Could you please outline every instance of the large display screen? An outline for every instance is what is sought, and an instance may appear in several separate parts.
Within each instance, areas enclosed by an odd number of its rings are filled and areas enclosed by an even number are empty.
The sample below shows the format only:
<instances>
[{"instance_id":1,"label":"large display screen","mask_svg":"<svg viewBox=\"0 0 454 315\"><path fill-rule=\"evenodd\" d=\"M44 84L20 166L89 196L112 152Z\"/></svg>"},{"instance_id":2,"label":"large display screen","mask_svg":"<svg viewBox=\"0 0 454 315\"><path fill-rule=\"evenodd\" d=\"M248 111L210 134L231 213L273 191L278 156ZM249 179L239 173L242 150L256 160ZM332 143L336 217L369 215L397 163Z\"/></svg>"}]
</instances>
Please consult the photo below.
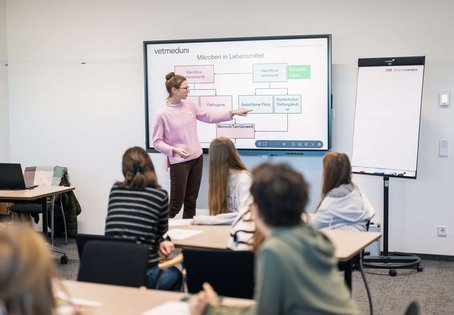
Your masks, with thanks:
<instances>
[{"instance_id":1,"label":"large display screen","mask_svg":"<svg viewBox=\"0 0 454 315\"><path fill-rule=\"evenodd\" d=\"M233 140L239 152L247 154L305 154L323 152L330 148L331 112L331 35L307 35L271 37L144 41L146 131L146 146L149 151L154 151L152 136L156 114L161 107L166 105L167 92L165 88L165 75L171 71L186 77L190 92L188 99L206 111L227 111L239 108L245 108L253 110L245 117L235 116L233 120L215 124L198 123L198 136L203 149L207 149L212 139L219 136L224 136Z\"/></svg>"}]
</instances>

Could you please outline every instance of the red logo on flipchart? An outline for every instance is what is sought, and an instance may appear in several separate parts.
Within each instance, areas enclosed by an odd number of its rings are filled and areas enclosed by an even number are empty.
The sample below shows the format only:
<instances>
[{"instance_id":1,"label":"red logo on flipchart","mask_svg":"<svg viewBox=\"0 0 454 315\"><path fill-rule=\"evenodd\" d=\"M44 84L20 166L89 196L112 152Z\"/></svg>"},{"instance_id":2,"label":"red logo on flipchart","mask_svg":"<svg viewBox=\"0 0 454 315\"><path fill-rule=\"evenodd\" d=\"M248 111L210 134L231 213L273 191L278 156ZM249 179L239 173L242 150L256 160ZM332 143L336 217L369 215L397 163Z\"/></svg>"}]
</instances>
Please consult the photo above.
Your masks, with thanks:
<instances>
[{"instance_id":1,"label":"red logo on flipchart","mask_svg":"<svg viewBox=\"0 0 454 315\"><path fill-rule=\"evenodd\" d=\"M385 72L392 72L393 71L392 68L387 68L386 67Z\"/></svg>"}]
</instances>

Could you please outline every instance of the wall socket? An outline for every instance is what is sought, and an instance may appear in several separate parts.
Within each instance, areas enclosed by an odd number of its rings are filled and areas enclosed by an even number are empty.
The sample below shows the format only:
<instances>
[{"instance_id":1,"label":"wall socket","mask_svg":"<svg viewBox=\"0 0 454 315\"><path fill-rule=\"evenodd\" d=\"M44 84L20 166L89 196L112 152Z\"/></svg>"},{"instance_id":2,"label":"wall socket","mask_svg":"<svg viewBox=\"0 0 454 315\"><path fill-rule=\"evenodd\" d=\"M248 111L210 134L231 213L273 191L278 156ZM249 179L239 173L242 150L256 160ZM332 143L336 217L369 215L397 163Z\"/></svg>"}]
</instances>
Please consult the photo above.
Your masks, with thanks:
<instances>
[{"instance_id":1,"label":"wall socket","mask_svg":"<svg viewBox=\"0 0 454 315\"><path fill-rule=\"evenodd\" d=\"M448 230L447 226L438 226L437 229L437 235L440 237L446 237L448 234Z\"/></svg>"}]
</instances>

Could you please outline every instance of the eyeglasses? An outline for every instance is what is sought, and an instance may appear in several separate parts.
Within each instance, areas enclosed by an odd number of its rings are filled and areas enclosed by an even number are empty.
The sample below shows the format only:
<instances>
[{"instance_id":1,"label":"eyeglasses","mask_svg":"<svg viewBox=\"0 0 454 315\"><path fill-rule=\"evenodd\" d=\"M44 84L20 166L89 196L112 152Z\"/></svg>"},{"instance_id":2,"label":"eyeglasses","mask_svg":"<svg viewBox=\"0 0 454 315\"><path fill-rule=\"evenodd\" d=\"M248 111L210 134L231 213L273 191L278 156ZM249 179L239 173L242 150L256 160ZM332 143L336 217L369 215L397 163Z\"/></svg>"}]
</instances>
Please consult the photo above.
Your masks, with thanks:
<instances>
[{"instance_id":1,"label":"eyeglasses","mask_svg":"<svg viewBox=\"0 0 454 315\"><path fill-rule=\"evenodd\" d=\"M180 87L177 89L182 89L189 90L189 86L185 86L187 87Z\"/></svg>"}]
</instances>

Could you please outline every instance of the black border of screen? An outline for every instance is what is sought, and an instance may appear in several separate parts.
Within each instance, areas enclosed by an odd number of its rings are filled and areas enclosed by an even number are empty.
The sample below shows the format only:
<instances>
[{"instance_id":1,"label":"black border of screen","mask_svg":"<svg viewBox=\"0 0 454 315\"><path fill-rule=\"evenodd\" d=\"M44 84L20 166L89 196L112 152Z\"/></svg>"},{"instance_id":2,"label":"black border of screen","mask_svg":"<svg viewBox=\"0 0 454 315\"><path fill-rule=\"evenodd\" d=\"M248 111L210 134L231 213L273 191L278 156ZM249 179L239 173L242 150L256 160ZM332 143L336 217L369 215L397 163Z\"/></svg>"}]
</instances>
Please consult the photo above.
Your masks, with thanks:
<instances>
[{"instance_id":1,"label":"black border of screen","mask_svg":"<svg viewBox=\"0 0 454 315\"><path fill-rule=\"evenodd\" d=\"M332 34L322 34L318 35L296 35L280 36L246 37L212 38L160 40L148 41L143 41L144 67L144 80L145 124L145 141L147 152L154 153L159 152L151 146L150 139L150 134L148 102L148 80L147 71L148 67L147 52L147 48L149 44L182 43L214 42L237 41L277 40L284 39L326 38L328 43L327 47L328 51L327 56L328 58L327 63L328 67L327 98L328 102L326 105L328 108L327 112L328 126L327 134L328 148L325 150L309 150L305 149L297 150L275 149L238 149L239 153L243 155L323 155L332 148L332 110L333 106L332 87ZM203 148L203 152L208 154L208 149Z\"/></svg>"}]
</instances>

